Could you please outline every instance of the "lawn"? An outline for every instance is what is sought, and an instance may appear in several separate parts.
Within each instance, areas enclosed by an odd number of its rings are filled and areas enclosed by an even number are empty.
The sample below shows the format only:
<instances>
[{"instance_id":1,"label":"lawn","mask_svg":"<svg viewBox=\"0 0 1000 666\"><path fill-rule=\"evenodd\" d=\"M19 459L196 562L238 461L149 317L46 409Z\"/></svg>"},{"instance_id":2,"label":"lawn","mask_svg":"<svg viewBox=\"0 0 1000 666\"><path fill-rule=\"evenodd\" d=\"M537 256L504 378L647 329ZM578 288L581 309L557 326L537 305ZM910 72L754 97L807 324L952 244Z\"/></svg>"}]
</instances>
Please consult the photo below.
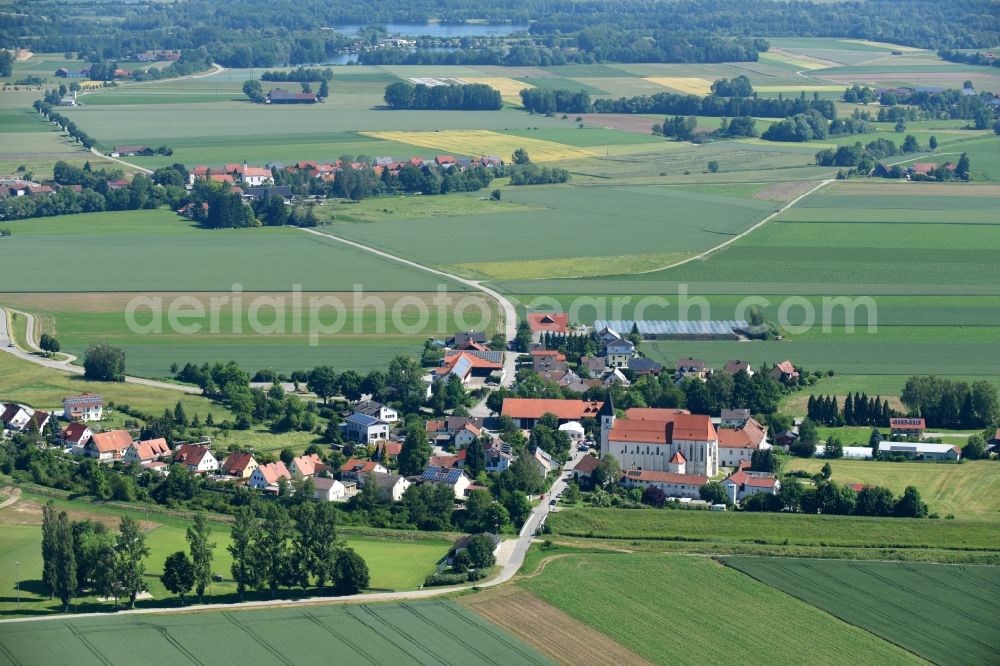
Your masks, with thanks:
<instances>
[{"instance_id":1,"label":"lawn","mask_svg":"<svg viewBox=\"0 0 1000 666\"><path fill-rule=\"evenodd\" d=\"M1000 522L1000 465L990 461L969 461L958 464L939 464L914 462L902 463L872 461L805 459L793 458L786 464L785 471L803 470L813 473L819 472L824 463L829 463L833 470L833 480L842 484L859 483L886 486L899 496L907 486L917 486L930 511L945 516L952 513L957 519ZM956 441L961 445L961 440L945 440Z\"/></svg>"},{"instance_id":2,"label":"lawn","mask_svg":"<svg viewBox=\"0 0 1000 666\"><path fill-rule=\"evenodd\" d=\"M723 653L736 651L747 662L799 663L806 654L810 663L894 664L917 663L917 659L893 645L707 558L649 554L584 554L550 560L541 575L518 583L541 599L598 630L655 663L668 664L723 661ZM750 628L746 625L748 618L762 618Z\"/></svg>"},{"instance_id":3,"label":"lawn","mask_svg":"<svg viewBox=\"0 0 1000 666\"><path fill-rule=\"evenodd\" d=\"M769 544L795 546L839 546L857 548L891 547L900 549L921 548L948 550L953 549L997 550L996 525L985 521L850 517L842 516L667 510L587 509L562 511L551 515L546 523L556 535L627 540L655 540L714 543Z\"/></svg>"},{"instance_id":4,"label":"lawn","mask_svg":"<svg viewBox=\"0 0 1000 666\"><path fill-rule=\"evenodd\" d=\"M996 664L1000 659L1000 604L996 601L1000 587L1000 568L990 567L900 563L830 561L736 557L722 560L729 566L917 654L933 663L973 665Z\"/></svg>"},{"instance_id":5,"label":"lawn","mask_svg":"<svg viewBox=\"0 0 1000 666\"><path fill-rule=\"evenodd\" d=\"M436 663L445 664L492 663L549 664L538 652L455 604L444 600L393 604L303 607L245 611L94 618L0 625L1 653L14 663L39 663L57 660L83 665L123 663L140 659L143 663L171 665L185 660L237 666L251 660L292 664L326 664L336 654L336 659L356 663Z\"/></svg>"}]
</instances>

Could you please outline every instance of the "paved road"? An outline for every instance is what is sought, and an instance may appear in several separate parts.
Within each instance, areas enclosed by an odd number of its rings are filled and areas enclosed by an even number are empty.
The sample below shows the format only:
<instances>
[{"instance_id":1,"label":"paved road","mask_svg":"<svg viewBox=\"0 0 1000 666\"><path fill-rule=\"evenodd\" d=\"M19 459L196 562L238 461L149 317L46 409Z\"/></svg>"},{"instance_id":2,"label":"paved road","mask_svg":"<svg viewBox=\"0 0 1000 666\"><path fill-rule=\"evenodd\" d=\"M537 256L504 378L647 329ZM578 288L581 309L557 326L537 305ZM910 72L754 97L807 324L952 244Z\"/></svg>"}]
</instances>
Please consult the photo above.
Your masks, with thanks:
<instances>
[{"instance_id":1,"label":"paved road","mask_svg":"<svg viewBox=\"0 0 1000 666\"><path fill-rule=\"evenodd\" d=\"M181 612L185 613L196 612L228 611L242 609L258 609L270 607L295 607L313 605L350 604L427 599L470 589L496 586L506 582L514 577L523 563L536 531L550 512L549 500L563 492L567 486L562 476L576 464L582 454L574 450L572 457L564 466L560 476L542 502L534 508L528 520L522 528L511 549L506 542L500 552L509 554L506 562L497 561L502 567L498 575L489 580L470 585L427 588L411 591L362 594L339 597L314 597L296 600L282 599L225 604L194 605L168 608L144 608L132 610L121 610L113 614L107 612L95 613L57 614L8 619L0 619L0 623L63 620L87 617L110 617L114 615L143 615Z\"/></svg>"},{"instance_id":2,"label":"paved road","mask_svg":"<svg viewBox=\"0 0 1000 666\"><path fill-rule=\"evenodd\" d=\"M320 237L332 239L342 243L415 268L450 279L473 288L486 294L495 300L502 310L504 321L504 333L507 340L513 340L516 334L517 322L517 316L514 306L508 299L498 292L484 285L479 281L471 280L412 261L386 252L364 244L349 240L331 233L323 232L309 228L302 228L301 230Z\"/></svg>"},{"instance_id":3,"label":"paved road","mask_svg":"<svg viewBox=\"0 0 1000 666\"><path fill-rule=\"evenodd\" d=\"M11 346L12 341L8 329L8 316L6 311L0 306L0 350L22 359L42 366L76 375L81 375L85 372L82 367L70 364L67 360L60 360L50 359L35 355L16 346ZM128 383L172 390L195 395L201 394L200 388L138 377L126 376L125 382ZM33 318L27 314L29 330L33 330Z\"/></svg>"}]
</instances>

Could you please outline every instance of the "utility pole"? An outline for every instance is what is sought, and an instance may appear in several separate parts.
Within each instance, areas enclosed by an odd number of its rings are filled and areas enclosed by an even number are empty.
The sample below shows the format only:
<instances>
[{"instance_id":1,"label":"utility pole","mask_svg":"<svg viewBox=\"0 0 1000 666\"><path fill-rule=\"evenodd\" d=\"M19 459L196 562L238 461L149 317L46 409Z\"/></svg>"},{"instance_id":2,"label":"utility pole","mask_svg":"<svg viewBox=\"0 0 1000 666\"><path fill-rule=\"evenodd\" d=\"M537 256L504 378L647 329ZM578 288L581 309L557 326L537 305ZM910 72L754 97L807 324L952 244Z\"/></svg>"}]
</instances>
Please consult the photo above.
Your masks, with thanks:
<instances>
[{"instance_id":1,"label":"utility pole","mask_svg":"<svg viewBox=\"0 0 1000 666\"><path fill-rule=\"evenodd\" d=\"M16 576L17 598L17 609L20 610L20 590L19 586L20 572L20 561L15 561L16 569Z\"/></svg>"}]
</instances>

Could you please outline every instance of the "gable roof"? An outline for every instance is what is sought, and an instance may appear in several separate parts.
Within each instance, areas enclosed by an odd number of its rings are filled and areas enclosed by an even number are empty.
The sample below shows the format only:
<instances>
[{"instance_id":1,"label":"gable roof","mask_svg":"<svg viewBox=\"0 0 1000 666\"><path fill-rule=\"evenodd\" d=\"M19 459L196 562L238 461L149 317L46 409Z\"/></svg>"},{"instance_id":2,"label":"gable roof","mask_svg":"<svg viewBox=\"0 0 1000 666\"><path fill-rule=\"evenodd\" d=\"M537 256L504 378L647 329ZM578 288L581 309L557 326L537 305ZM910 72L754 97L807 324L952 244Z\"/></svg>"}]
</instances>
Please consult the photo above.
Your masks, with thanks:
<instances>
[{"instance_id":1,"label":"gable roof","mask_svg":"<svg viewBox=\"0 0 1000 666\"><path fill-rule=\"evenodd\" d=\"M456 485L461 478L466 476L464 471L461 469L442 466L435 466L431 465L424 470L421 476L421 480L425 482L440 483L445 483L449 485Z\"/></svg>"},{"instance_id":2,"label":"gable roof","mask_svg":"<svg viewBox=\"0 0 1000 666\"><path fill-rule=\"evenodd\" d=\"M137 454L140 460L151 460L160 456L170 453L170 448L164 438L158 438L151 440L144 440L135 445Z\"/></svg>"},{"instance_id":3,"label":"gable roof","mask_svg":"<svg viewBox=\"0 0 1000 666\"><path fill-rule=\"evenodd\" d=\"M268 484L277 484L280 478L284 478L291 481L291 475L282 461L279 461L259 466L255 473L259 472Z\"/></svg>"},{"instance_id":4,"label":"gable roof","mask_svg":"<svg viewBox=\"0 0 1000 666\"><path fill-rule=\"evenodd\" d=\"M62 438L64 442L70 442L78 445L89 429L89 427L85 424L77 422L72 422L63 429L62 434Z\"/></svg>"},{"instance_id":5,"label":"gable roof","mask_svg":"<svg viewBox=\"0 0 1000 666\"><path fill-rule=\"evenodd\" d=\"M564 313L528 313L526 317L531 331L536 332L542 332L561 333L566 332L568 325L568 314Z\"/></svg>"},{"instance_id":6,"label":"gable roof","mask_svg":"<svg viewBox=\"0 0 1000 666\"><path fill-rule=\"evenodd\" d=\"M91 440L92 446L98 451L102 453L112 452L116 451L123 452L132 445L133 441L129 431L118 429L100 433L94 434Z\"/></svg>"},{"instance_id":7,"label":"gable roof","mask_svg":"<svg viewBox=\"0 0 1000 666\"><path fill-rule=\"evenodd\" d=\"M204 446L192 444L183 444L177 448L174 457L174 462L196 467L200 465L204 457L210 454L209 448Z\"/></svg>"},{"instance_id":8,"label":"gable roof","mask_svg":"<svg viewBox=\"0 0 1000 666\"><path fill-rule=\"evenodd\" d=\"M84 393L79 395L64 397L63 402L65 408L84 408L102 406L104 405L104 400L102 396L95 394Z\"/></svg>"},{"instance_id":9,"label":"gable roof","mask_svg":"<svg viewBox=\"0 0 1000 666\"><path fill-rule=\"evenodd\" d=\"M588 417L597 417L604 402L595 401L522 398L504 398L501 414L512 418L529 419L539 419L547 413L551 413L561 420L577 420Z\"/></svg>"},{"instance_id":10,"label":"gable roof","mask_svg":"<svg viewBox=\"0 0 1000 666\"><path fill-rule=\"evenodd\" d=\"M339 468L342 473L351 473L361 475L373 472L379 464L375 461L350 458Z\"/></svg>"},{"instance_id":11,"label":"gable roof","mask_svg":"<svg viewBox=\"0 0 1000 666\"><path fill-rule=\"evenodd\" d=\"M291 465L297 467L300 473L306 476L314 475L319 471L326 467L317 453L311 454L293 458Z\"/></svg>"},{"instance_id":12,"label":"gable roof","mask_svg":"<svg viewBox=\"0 0 1000 666\"><path fill-rule=\"evenodd\" d=\"M573 470L581 473L588 474L596 470L600 462L595 456L589 455L584 455L574 467Z\"/></svg>"},{"instance_id":13,"label":"gable roof","mask_svg":"<svg viewBox=\"0 0 1000 666\"><path fill-rule=\"evenodd\" d=\"M672 464L685 464L686 460L679 450L677 451L671 459L670 462Z\"/></svg>"},{"instance_id":14,"label":"gable roof","mask_svg":"<svg viewBox=\"0 0 1000 666\"><path fill-rule=\"evenodd\" d=\"M650 483L667 483L681 485L696 486L700 487L708 482L708 477L703 475L696 475L680 474L650 470L629 470L624 473L623 478L635 481Z\"/></svg>"},{"instance_id":15,"label":"gable roof","mask_svg":"<svg viewBox=\"0 0 1000 666\"><path fill-rule=\"evenodd\" d=\"M228 473L242 473L250 463L255 461L252 453L236 451L229 454L223 462L222 469Z\"/></svg>"},{"instance_id":16,"label":"gable roof","mask_svg":"<svg viewBox=\"0 0 1000 666\"><path fill-rule=\"evenodd\" d=\"M381 424L388 425L379 419L364 413L355 412L345 420L362 427L369 427L373 425Z\"/></svg>"},{"instance_id":17,"label":"gable roof","mask_svg":"<svg viewBox=\"0 0 1000 666\"><path fill-rule=\"evenodd\" d=\"M750 418L746 422L743 427L738 429L728 428L721 428L717 430L719 448L741 448L758 449L766 437L766 427L762 425L754 419Z\"/></svg>"}]
</instances>

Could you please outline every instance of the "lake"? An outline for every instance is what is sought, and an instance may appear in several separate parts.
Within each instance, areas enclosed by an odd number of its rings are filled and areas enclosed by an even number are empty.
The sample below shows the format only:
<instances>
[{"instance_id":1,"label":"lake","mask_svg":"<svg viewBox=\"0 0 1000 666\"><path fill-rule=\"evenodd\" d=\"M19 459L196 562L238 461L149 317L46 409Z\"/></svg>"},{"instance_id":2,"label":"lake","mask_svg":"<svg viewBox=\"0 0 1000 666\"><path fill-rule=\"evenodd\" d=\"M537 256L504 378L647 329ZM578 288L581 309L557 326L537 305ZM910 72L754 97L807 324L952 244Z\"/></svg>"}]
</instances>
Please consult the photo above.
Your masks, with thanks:
<instances>
[{"instance_id":1,"label":"lake","mask_svg":"<svg viewBox=\"0 0 1000 666\"><path fill-rule=\"evenodd\" d=\"M384 25L389 35L398 35L408 37L416 37L425 36L445 38L456 38L470 36L506 36L516 32L528 31L528 24L442 24L436 23L420 24L390 23ZM360 29L367 26L355 25L337 25L332 27L335 31L350 35L356 35Z\"/></svg>"}]
</instances>

